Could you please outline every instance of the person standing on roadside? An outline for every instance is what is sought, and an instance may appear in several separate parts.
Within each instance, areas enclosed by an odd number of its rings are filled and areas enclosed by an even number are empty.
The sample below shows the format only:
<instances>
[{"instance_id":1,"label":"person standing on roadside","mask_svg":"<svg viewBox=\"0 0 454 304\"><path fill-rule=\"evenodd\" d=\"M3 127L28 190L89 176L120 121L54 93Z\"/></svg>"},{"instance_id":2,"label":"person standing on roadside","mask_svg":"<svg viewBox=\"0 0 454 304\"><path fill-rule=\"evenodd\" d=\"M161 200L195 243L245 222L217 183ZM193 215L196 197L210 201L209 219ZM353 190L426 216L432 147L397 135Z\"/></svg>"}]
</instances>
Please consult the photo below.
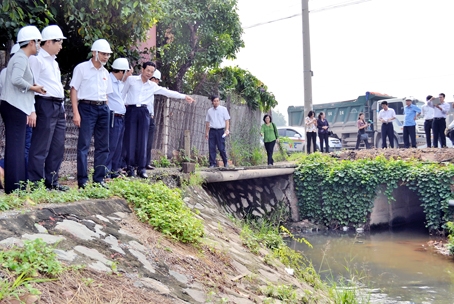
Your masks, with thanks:
<instances>
[{"instance_id":1,"label":"person standing on roadside","mask_svg":"<svg viewBox=\"0 0 454 304\"><path fill-rule=\"evenodd\" d=\"M329 153L329 138L328 134L329 124L327 120L325 118L325 114L321 111L318 116L317 123L318 135L320 143L320 152L323 153L323 148L325 144L325 147L326 153Z\"/></svg>"},{"instance_id":2,"label":"person standing on roadside","mask_svg":"<svg viewBox=\"0 0 454 304\"><path fill-rule=\"evenodd\" d=\"M388 105L387 101L386 101L381 102L382 111L381 109L378 115L379 120L382 124L381 129L382 144L382 148L387 148L386 139L387 137L389 140L391 149L392 148L394 148L394 137L393 120L396 119L396 115L394 109L388 107Z\"/></svg>"},{"instance_id":3,"label":"person standing on roadside","mask_svg":"<svg viewBox=\"0 0 454 304\"><path fill-rule=\"evenodd\" d=\"M109 43L104 39L98 39L93 44L91 49L92 53L92 58L85 62L80 63L75 67L70 85L71 89L70 93L73 111L73 121L76 127L79 127L79 134L77 148L77 179L79 188L85 188L88 182L88 167L87 160L92 136L94 135L94 145L95 149L94 158L94 167L93 182L98 184L103 187L108 187L104 180L109 150L109 115L110 111L107 102L107 95L113 92L112 85L108 71L104 68L112 53Z\"/></svg>"},{"instance_id":4,"label":"person standing on roadside","mask_svg":"<svg viewBox=\"0 0 454 304\"><path fill-rule=\"evenodd\" d=\"M279 142L279 136L278 131L275 124L272 121L272 119L270 115L266 114L263 118L264 124L262 124L261 129L261 135L263 138L264 143L267 154L267 163L268 165L272 165L274 164L273 155L274 147L276 142Z\"/></svg>"},{"instance_id":5,"label":"person standing on roadside","mask_svg":"<svg viewBox=\"0 0 454 304\"><path fill-rule=\"evenodd\" d=\"M126 106L124 143L126 150L126 164L128 167L128 176L132 177L135 176L134 168L137 166L137 175L142 178L148 178L146 171L147 142L150 119L150 114L148 108L151 97L155 94L160 94L171 98L186 99L190 104L194 101L190 96L166 89L158 85L150 80L155 70L155 64L151 62L145 62L142 66L142 70L141 75L135 76L130 76L125 83L122 93Z\"/></svg>"},{"instance_id":6,"label":"person standing on roadside","mask_svg":"<svg viewBox=\"0 0 454 304\"><path fill-rule=\"evenodd\" d=\"M441 148L446 148L446 138L445 134L446 124L446 116L450 109L450 105L445 102L445 94L440 92L439 96L440 104L434 105L433 102L433 97L429 100L428 105L434 109L434 118L432 126L433 136L434 136L433 141L433 147L438 148L439 139L441 143Z\"/></svg>"},{"instance_id":7,"label":"person standing on roadside","mask_svg":"<svg viewBox=\"0 0 454 304\"><path fill-rule=\"evenodd\" d=\"M311 110L308 114L309 115L305 118L306 132L306 133L307 154L311 154L311 143L313 146L313 150L315 153L316 149L316 142L317 132L316 134L317 126L317 120L315 117L315 112Z\"/></svg>"},{"instance_id":8,"label":"person standing on roadside","mask_svg":"<svg viewBox=\"0 0 454 304\"><path fill-rule=\"evenodd\" d=\"M33 73L35 82L39 85L43 85L46 89L46 94L35 93L35 105L37 118L31 142L28 166L28 172L29 180L33 182L37 182L44 179L45 185L47 189L55 189L61 191L67 191L69 188L58 183L58 173L63 160L65 139L66 123L64 105L64 92L62 84L59 66L56 60L56 56L62 48L63 39L66 39L61 30L57 25L50 25L42 30L41 48L37 56L31 56L29 60L31 69Z\"/></svg>"},{"instance_id":9,"label":"person standing on roadside","mask_svg":"<svg viewBox=\"0 0 454 304\"><path fill-rule=\"evenodd\" d=\"M150 122L148 134L147 144L146 169L153 170L154 168L151 163L152 153L152 146L154 138L155 123L154 114L154 94L150 99L150 104L149 102L148 108L150 115ZM155 83L159 85L159 83L161 80L161 72L158 70L156 68L151 79L150 80Z\"/></svg>"},{"instance_id":10,"label":"person standing on roadside","mask_svg":"<svg viewBox=\"0 0 454 304\"><path fill-rule=\"evenodd\" d=\"M429 106L428 102L432 99L433 95L428 95L426 98L426 103L421 109L421 114L424 118L424 128L427 148L431 148L432 144L432 137L431 139L432 133L432 126L434 118L434 111L433 107Z\"/></svg>"},{"instance_id":11,"label":"person standing on roadside","mask_svg":"<svg viewBox=\"0 0 454 304\"><path fill-rule=\"evenodd\" d=\"M5 128L5 193L8 194L17 189L22 187L21 182L25 182L27 169L24 161L25 157L26 125L33 127L36 125L36 116L34 102L34 93L46 94L44 87L34 83L33 75L29 63L29 57L38 53L40 46L41 38L41 34L35 26L25 26L18 31L17 42L20 46L20 49L8 63L5 84L2 90L0 110L3 120Z\"/></svg>"},{"instance_id":12,"label":"person standing on roadside","mask_svg":"<svg viewBox=\"0 0 454 304\"><path fill-rule=\"evenodd\" d=\"M115 178L120 175L121 164L122 146L124 134L124 118L126 111L122 94L122 90L124 85L124 81L132 74L132 70L127 59L125 58L117 58L112 65L112 72L109 74L113 92L107 95L110 112L109 139L109 151L106 168L108 177Z\"/></svg>"},{"instance_id":13,"label":"person standing on roadside","mask_svg":"<svg viewBox=\"0 0 454 304\"><path fill-rule=\"evenodd\" d=\"M212 103L212 107L208 109L206 117L205 132L205 137L209 142L209 161L210 165L209 168L214 168L216 165L216 147L219 151L224 164L224 167L228 167L228 162L225 147L225 137L229 135L230 120L230 116L226 107L220 105L220 100L218 96L212 95L210 99Z\"/></svg>"},{"instance_id":14,"label":"person standing on roadside","mask_svg":"<svg viewBox=\"0 0 454 304\"><path fill-rule=\"evenodd\" d=\"M355 149L358 151L361 140L363 140L365 145L366 149L369 149L368 137L367 137L363 135L367 135L365 131L365 130L369 125L366 123L364 113L360 112L359 115L357 123L358 130L356 146Z\"/></svg>"},{"instance_id":15,"label":"person standing on roadside","mask_svg":"<svg viewBox=\"0 0 454 304\"><path fill-rule=\"evenodd\" d=\"M409 97L406 100L406 105L404 108L404 124L403 131L404 147L409 149L410 145L410 141L411 139L411 147L416 148L416 120L419 115L422 111L417 106L413 104L413 99ZM410 136L410 140L409 139Z\"/></svg>"}]
</instances>

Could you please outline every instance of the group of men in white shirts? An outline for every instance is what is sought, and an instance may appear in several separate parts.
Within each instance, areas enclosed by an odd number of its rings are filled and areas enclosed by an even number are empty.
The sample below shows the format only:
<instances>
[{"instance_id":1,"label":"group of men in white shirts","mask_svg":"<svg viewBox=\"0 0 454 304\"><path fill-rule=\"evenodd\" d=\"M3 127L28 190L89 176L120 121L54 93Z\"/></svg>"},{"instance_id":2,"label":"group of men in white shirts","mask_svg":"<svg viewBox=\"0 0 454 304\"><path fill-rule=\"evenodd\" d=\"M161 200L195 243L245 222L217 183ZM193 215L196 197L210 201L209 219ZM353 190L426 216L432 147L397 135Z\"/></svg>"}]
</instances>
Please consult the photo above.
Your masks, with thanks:
<instances>
[{"instance_id":1,"label":"group of men in white shirts","mask_svg":"<svg viewBox=\"0 0 454 304\"><path fill-rule=\"evenodd\" d=\"M434 98L431 94L426 97L426 104L419 109L416 105L412 104L412 98L407 98L404 110L405 117L404 124L404 140L406 149L410 146L408 137L410 137L412 147L416 147L415 128L416 124L415 121L420 114L425 118L424 126L427 148L433 147L438 148L439 143L442 148L446 147L446 137L445 133L446 125L446 117L450 109L450 105L445 100L445 94L440 92L438 99L440 100L436 104L433 102ZM388 138L391 149L394 147L394 133L392 120L396 119L396 115L394 109L388 107L387 101L383 101L381 104L382 108L378 115L379 121L382 122L381 132L382 138L382 148L387 148L386 138Z\"/></svg>"},{"instance_id":2,"label":"group of men in white shirts","mask_svg":"<svg viewBox=\"0 0 454 304\"><path fill-rule=\"evenodd\" d=\"M70 85L70 96L73 112L73 122L79 129L77 148L77 180L79 188L85 188L89 180L87 159L92 136L94 136L94 165L93 182L106 188L105 178L118 176L121 168L126 164L128 176L135 176L136 170L139 177L147 178L146 168L150 165L150 158L147 159L147 149L151 150L151 146L148 142L150 124L153 120L154 93L173 98L185 99L190 103L194 102L191 97L159 86L160 74L152 62L143 62L141 75L132 76L132 70L126 58L117 58L112 65L112 73L108 72L105 67L112 53L109 43L103 38L94 42L91 48L92 56L89 60L81 63L75 67ZM49 25L40 32L35 26L26 26L19 31L17 40L20 49L7 65L8 72L5 81L7 89L2 91L0 109L5 125L5 194L21 187L21 182L27 179L34 183L44 179L47 189L65 191L69 188L58 183L58 173L63 159L66 123L64 105L64 94L59 67L56 59L65 38L60 28L56 25ZM28 167L23 160L23 141L26 123L33 128ZM25 107L15 101L23 97ZM15 132L21 134L16 138L12 137Z\"/></svg>"}]
</instances>

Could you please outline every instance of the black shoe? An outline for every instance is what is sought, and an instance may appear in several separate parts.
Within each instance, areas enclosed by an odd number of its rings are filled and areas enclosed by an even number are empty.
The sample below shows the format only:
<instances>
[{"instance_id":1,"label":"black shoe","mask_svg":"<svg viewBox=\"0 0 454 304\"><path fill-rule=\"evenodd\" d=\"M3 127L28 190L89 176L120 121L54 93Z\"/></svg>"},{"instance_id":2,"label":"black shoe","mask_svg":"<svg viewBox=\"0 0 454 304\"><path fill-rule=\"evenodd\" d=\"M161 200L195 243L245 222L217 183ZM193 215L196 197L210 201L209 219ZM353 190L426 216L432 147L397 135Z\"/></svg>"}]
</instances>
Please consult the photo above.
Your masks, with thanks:
<instances>
[{"instance_id":1,"label":"black shoe","mask_svg":"<svg viewBox=\"0 0 454 304\"><path fill-rule=\"evenodd\" d=\"M150 170L154 170L155 168L155 167L151 165L147 165L146 168L146 169Z\"/></svg>"},{"instance_id":2,"label":"black shoe","mask_svg":"<svg viewBox=\"0 0 454 304\"><path fill-rule=\"evenodd\" d=\"M145 172L142 172L138 173L138 176L142 178L147 179L148 177L147 173Z\"/></svg>"},{"instance_id":3,"label":"black shoe","mask_svg":"<svg viewBox=\"0 0 454 304\"><path fill-rule=\"evenodd\" d=\"M49 190L55 190L62 191L64 192L69 190L70 188L67 186L62 185L58 184L54 185L48 186L45 187Z\"/></svg>"},{"instance_id":4,"label":"black shoe","mask_svg":"<svg viewBox=\"0 0 454 304\"><path fill-rule=\"evenodd\" d=\"M78 184L78 188L81 189L85 189L87 187L87 183L81 183L83 184Z\"/></svg>"},{"instance_id":5,"label":"black shoe","mask_svg":"<svg viewBox=\"0 0 454 304\"><path fill-rule=\"evenodd\" d=\"M94 182L94 184L98 185L106 189L109 189L108 184L103 181L99 182Z\"/></svg>"},{"instance_id":6,"label":"black shoe","mask_svg":"<svg viewBox=\"0 0 454 304\"><path fill-rule=\"evenodd\" d=\"M133 167L129 168L128 168L127 172L127 176L130 177L135 177L135 171Z\"/></svg>"}]
</instances>

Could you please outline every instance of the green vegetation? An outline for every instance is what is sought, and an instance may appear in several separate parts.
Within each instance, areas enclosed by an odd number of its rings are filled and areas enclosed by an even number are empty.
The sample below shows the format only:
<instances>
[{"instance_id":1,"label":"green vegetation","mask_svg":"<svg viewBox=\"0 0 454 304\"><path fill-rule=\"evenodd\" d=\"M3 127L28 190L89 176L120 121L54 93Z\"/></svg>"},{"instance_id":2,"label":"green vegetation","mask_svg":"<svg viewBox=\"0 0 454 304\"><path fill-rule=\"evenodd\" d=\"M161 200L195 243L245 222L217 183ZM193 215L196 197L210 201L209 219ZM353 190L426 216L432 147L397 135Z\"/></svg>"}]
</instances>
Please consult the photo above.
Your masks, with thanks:
<instances>
[{"instance_id":1,"label":"green vegetation","mask_svg":"<svg viewBox=\"0 0 454 304\"><path fill-rule=\"evenodd\" d=\"M445 223L452 218L452 213L448 208L448 200L451 196L451 189L453 185L454 165L449 164L427 163L415 160L387 159L383 156L379 156L374 159L344 160L339 160L328 155L315 153L299 156L298 161L299 165L295 172L295 185L301 217L311 219L335 229L347 225L357 226L364 225L367 221L380 185L384 185L384 193L392 203L392 191L400 185L405 185L419 196L426 216L426 227L433 231L446 228Z\"/></svg>"},{"instance_id":2,"label":"green vegetation","mask_svg":"<svg viewBox=\"0 0 454 304\"><path fill-rule=\"evenodd\" d=\"M448 242L447 247L451 255L454 255L454 222L449 222L446 224L449 235L448 236Z\"/></svg>"},{"instance_id":3,"label":"green vegetation","mask_svg":"<svg viewBox=\"0 0 454 304\"><path fill-rule=\"evenodd\" d=\"M139 180L128 180L116 179L109 183L109 190L94 184L89 184L84 190L71 189L67 192L51 191L46 190L42 183L37 186L30 184L26 185L26 190L19 190L9 195L0 196L0 210L6 210L20 207L24 205L32 205L44 203L60 203L77 201L91 199L103 199L115 196L123 198L135 207L134 209L139 218L167 236L184 243L197 243L203 235L203 226L202 221L196 218L194 213L190 210L182 200L180 189L170 189L161 182L150 184L145 181Z\"/></svg>"},{"instance_id":4,"label":"green vegetation","mask_svg":"<svg viewBox=\"0 0 454 304\"><path fill-rule=\"evenodd\" d=\"M23 248L15 246L10 249L0 251L0 259L1 271L4 276L0 283L0 300L11 298L19 299L19 297L27 293L36 295L40 292L31 285L34 283L38 283L51 280L61 274L65 269L57 259L52 247L47 246L45 242L40 239L32 241L25 241Z\"/></svg>"}]
</instances>

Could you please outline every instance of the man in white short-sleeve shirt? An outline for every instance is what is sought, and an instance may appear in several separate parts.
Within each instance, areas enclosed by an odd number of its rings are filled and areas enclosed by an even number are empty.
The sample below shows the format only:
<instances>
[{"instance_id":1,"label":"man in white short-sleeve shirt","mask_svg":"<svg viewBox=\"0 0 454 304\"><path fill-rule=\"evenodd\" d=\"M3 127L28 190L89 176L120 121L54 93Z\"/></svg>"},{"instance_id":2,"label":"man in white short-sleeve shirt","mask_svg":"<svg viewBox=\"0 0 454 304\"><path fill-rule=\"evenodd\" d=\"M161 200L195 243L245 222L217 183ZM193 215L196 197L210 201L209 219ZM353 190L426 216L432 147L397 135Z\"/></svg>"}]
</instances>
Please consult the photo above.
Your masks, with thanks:
<instances>
[{"instance_id":1,"label":"man in white short-sleeve shirt","mask_svg":"<svg viewBox=\"0 0 454 304\"><path fill-rule=\"evenodd\" d=\"M73 122L79 129L79 133L77 149L77 178L79 188L85 188L88 181L88 176L87 159L90 146L91 138L94 134L94 144L95 148L94 157L94 168L93 181L103 187L107 188L104 178L106 173L106 168L109 151L109 108L107 104L107 94L113 93L112 84L108 71L104 67L110 57L112 52L109 44L105 39L99 39L94 42L91 49L92 53L92 58L85 62L80 63L74 70L72 80L70 84L71 88L70 94L74 116L73 117Z\"/></svg>"},{"instance_id":2,"label":"man in white short-sleeve shirt","mask_svg":"<svg viewBox=\"0 0 454 304\"><path fill-rule=\"evenodd\" d=\"M219 151L224 164L224 167L228 167L227 157L225 149L225 138L229 133L229 123L230 117L228 111L225 107L220 105L220 101L219 97L215 96L211 96L212 105L214 106L207 110L206 121L206 137L209 141L209 154L210 168L214 168L216 165L216 146Z\"/></svg>"},{"instance_id":3,"label":"man in white short-sleeve shirt","mask_svg":"<svg viewBox=\"0 0 454 304\"><path fill-rule=\"evenodd\" d=\"M381 104L382 110L380 110L378 117L380 122L382 122L381 130L382 144L382 148L387 148L386 139L388 137L390 143L390 147L394 149L394 139L393 120L396 119L396 115L394 109L388 107L388 105L387 101L382 101Z\"/></svg>"}]
</instances>

